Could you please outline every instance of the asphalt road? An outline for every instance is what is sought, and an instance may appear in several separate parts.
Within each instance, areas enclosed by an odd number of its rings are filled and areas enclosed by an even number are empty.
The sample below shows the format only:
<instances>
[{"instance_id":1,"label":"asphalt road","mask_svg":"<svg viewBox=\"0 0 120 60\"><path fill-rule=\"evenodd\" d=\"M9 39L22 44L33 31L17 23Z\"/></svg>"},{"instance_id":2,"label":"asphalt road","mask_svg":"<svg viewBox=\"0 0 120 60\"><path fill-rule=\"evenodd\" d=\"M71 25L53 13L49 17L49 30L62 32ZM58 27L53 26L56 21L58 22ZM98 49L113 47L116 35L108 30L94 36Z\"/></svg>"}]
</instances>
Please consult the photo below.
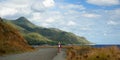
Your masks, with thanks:
<instances>
[{"instance_id":1,"label":"asphalt road","mask_svg":"<svg viewBox=\"0 0 120 60\"><path fill-rule=\"evenodd\" d=\"M63 57L60 55L64 53L63 52L59 54L57 52L57 48L41 48L33 52L29 52L20 54L10 55L4 56L0 56L0 60L56 60L57 58L61 59L61 56L63 60ZM54 59L54 57L55 57L55 58Z\"/></svg>"}]
</instances>

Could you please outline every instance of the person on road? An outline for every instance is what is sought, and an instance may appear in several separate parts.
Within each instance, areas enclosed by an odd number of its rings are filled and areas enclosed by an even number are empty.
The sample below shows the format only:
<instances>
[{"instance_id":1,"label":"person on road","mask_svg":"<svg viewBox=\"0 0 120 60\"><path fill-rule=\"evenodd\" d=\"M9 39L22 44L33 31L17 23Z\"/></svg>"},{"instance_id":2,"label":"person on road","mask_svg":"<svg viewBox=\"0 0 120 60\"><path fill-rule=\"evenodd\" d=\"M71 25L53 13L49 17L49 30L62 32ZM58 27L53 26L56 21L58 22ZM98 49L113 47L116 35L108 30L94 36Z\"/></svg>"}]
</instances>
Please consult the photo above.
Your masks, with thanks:
<instances>
[{"instance_id":1,"label":"person on road","mask_svg":"<svg viewBox=\"0 0 120 60\"><path fill-rule=\"evenodd\" d=\"M58 42L58 53L62 52L61 51L61 47L62 49L61 45L61 44L62 43Z\"/></svg>"}]
</instances>

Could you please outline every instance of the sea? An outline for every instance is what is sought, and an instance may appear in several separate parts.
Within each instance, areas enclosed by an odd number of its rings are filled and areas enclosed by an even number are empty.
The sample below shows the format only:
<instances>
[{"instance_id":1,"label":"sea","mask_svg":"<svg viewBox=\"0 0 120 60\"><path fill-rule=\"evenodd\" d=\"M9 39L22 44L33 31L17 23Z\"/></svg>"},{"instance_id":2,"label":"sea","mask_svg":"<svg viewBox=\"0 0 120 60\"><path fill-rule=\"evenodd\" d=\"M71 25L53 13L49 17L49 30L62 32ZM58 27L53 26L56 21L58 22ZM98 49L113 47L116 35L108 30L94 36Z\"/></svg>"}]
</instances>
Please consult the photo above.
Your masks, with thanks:
<instances>
[{"instance_id":1,"label":"sea","mask_svg":"<svg viewBox=\"0 0 120 60\"><path fill-rule=\"evenodd\" d=\"M116 46L120 48L120 44L115 44L117 45L113 44L92 44L86 45L74 44L77 46L90 46L96 48L108 47L112 46Z\"/></svg>"},{"instance_id":2,"label":"sea","mask_svg":"<svg viewBox=\"0 0 120 60\"><path fill-rule=\"evenodd\" d=\"M105 47L116 46L120 48L120 45L90 45L91 47L100 48Z\"/></svg>"}]
</instances>

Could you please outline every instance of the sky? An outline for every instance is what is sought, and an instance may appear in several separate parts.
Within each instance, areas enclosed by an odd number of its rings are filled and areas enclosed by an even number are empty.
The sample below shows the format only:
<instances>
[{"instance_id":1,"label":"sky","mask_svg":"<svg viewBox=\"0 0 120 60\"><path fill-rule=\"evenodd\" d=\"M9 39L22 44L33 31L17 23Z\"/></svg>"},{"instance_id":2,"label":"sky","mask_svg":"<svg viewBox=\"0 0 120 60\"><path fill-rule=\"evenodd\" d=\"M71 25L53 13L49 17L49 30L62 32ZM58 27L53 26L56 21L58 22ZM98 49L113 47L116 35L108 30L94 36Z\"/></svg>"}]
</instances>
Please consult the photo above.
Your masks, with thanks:
<instances>
[{"instance_id":1,"label":"sky","mask_svg":"<svg viewBox=\"0 0 120 60\"><path fill-rule=\"evenodd\" d=\"M33 23L40 26L44 27L53 28L57 28L66 31L71 32L77 35L85 37L85 38L91 42L98 44L120 44L120 0L0 0L0 17L8 19L16 19L22 16L26 17L29 20Z\"/></svg>"}]
</instances>

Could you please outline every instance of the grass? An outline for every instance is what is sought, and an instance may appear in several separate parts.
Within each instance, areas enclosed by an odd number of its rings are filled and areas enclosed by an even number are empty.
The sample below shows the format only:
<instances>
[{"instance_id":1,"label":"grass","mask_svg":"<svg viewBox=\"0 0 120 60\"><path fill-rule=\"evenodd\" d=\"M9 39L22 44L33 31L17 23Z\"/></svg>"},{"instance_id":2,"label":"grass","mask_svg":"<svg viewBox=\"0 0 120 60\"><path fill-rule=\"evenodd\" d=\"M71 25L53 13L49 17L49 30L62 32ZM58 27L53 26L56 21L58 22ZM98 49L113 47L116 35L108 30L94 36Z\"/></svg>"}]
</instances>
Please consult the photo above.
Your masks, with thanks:
<instances>
[{"instance_id":1,"label":"grass","mask_svg":"<svg viewBox=\"0 0 120 60\"><path fill-rule=\"evenodd\" d=\"M18 30L13 27L5 22L0 21L0 55L10 54L15 53L23 52L33 50L33 48L27 44L27 43L23 37L21 35Z\"/></svg>"},{"instance_id":2,"label":"grass","mask_svg":"<svg viewBox=\"0 0 120 60\"><path fill-rule=\"evenodd\" d=\"M67 54L67 58L66 56L67 60L120 60L120 49L118 47L114 46L101 48L95 48L88 46L69 46L71 47L67 47L67 52L66 50Z\"/></svg>"}]
</instances>

